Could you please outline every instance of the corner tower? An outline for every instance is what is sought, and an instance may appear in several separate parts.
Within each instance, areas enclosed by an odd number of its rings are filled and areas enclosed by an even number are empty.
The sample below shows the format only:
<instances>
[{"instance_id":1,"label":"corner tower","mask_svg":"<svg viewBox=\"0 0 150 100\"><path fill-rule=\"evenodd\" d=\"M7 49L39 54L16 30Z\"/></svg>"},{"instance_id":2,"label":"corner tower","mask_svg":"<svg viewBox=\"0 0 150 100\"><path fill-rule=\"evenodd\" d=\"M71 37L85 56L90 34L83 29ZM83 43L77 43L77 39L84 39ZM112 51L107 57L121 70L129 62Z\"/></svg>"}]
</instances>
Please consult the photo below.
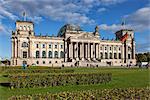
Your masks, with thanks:
<instances>
[{"instance_id":1,"label":"corner tower","mask_svg":"<svg viewBox=\"0 0 150 100\"><path fill-rule=\"evenodd\" d=\"M123 29L119 31L118 31L114 34L116 34L116 40L120 40L122 42L123 46L123 54L124 52L123 56L124 54L123 59L124 61L123 62L128 65L131 65L136 63L135 56L135 44L134 35L134 31L133 30Z\"/></svg>"},{"instance_id":2,"label":"corner tower","mask_svg":"<svg viewBox=\"0 0 150 100\"><path fill-rule=\"evenodd\" d=\"M27 36L32 35L33 37L34 33L34 26L33 22L29 21L16 21L16 32L17 30L16 35L22 35Z\"/></svg>"},{"instance_id":3,"label":"corner tower","mask_svg":"<svg viewBox=\"0 0 150 100\"><path fill-rule=\"evenodd\" d=\"M22 63L28 64L27 63L27 61L30 57L31 59L32 51L31 53L32 45L31 37L34 37L34 26L33 22L29 21L16 21L16 27L15 31L12 31L11 44L11 65L15 65L14 66L18 65L22 65Z\"/></svg>"}]
</instances>

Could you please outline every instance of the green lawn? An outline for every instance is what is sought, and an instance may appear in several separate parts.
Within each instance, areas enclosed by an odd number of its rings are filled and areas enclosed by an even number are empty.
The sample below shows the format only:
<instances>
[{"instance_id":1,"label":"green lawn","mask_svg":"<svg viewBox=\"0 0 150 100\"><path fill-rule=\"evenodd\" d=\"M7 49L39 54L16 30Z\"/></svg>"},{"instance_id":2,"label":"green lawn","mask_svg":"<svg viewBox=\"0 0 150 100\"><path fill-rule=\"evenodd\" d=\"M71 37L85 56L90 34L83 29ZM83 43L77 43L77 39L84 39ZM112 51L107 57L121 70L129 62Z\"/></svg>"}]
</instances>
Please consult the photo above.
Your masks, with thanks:
<instances>
[{"instance_id":1,"label":"green lawn","mask_svg":"<svg viewBox=\"0 0 150 100\"><path fill-rule=\"evenodd\" d=\"M135 68L135 69L111 68L64 68L67 69L73 69L76 71L73 73L104 73L111 72L112 74L112 81L110 83L104 84L85 85L62 86L51 87L43 88L34 88L26 89L28 88L22 89L10 89L6 87L0 86L0 100L4 100L13 95L25 95L29 94L44 93L50 92L53 93L65 91L72 91L89 90L96 89L113 88L122 88L135 87L139 88L144 87L149 87L150 85L150 70L148 69L139 69ZM0 75L0 82L4 82L7 81L7 78L1 77L3 76L1 75L5 73L2 73Z\"/></svg>"}]
</instances>

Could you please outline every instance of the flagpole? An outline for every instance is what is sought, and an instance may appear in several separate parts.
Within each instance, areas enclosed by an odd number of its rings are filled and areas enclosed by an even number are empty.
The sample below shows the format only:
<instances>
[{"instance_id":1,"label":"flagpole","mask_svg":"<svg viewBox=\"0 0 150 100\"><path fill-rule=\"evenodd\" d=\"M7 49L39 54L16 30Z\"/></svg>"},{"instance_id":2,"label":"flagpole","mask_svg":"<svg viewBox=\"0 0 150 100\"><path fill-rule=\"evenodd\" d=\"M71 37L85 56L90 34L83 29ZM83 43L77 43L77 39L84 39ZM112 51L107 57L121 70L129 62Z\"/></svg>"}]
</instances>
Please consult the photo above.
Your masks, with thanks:
<instances>
[{"instance_id":1,"label":"flagpole","mask_svg":"<svg viewBox=\"0 0 150 100\"><path fill-rule=\"evenodd\" d=\"M26 20L26 14L24 10L23 14L23 18L25 22Z\"/></svg>"}]
</instances>

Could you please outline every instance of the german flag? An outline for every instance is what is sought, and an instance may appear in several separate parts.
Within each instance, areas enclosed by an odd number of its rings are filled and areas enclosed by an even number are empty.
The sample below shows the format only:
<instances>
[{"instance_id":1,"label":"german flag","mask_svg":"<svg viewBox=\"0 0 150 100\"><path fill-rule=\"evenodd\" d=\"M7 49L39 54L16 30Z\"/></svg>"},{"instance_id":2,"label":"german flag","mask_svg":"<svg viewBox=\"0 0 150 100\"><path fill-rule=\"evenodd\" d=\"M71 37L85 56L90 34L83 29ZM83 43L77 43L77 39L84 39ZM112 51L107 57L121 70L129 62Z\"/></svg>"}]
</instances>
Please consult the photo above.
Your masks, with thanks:
<instances>
[{"instance_id":1,"label":"german flag","mask_svg":"<svg viewBox=\"0 0 150 100\"><path fill-rule=\"evenodd\" d=\"M128 37L128 36L127 32L125 35L121 37L120 41L124 42Z\"/></svg>"}]
</instances>

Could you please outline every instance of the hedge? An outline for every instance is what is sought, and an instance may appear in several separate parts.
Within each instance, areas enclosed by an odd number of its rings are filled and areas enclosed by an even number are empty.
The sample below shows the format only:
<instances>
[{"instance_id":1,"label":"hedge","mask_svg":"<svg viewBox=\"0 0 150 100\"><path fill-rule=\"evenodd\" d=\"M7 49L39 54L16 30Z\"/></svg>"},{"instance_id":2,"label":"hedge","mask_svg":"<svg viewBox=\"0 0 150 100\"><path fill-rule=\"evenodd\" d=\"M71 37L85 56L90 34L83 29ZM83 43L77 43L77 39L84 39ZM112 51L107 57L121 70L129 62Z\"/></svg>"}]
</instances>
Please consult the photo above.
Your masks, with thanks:
<instances>
[{"instance_id":1,"label":"hedge","mask_svg":"<svg viewBox=\"0 0 150 100\"><path fill-rule=\"evenodd\" d=\"M72 73L75 71L72 69L24 69L26 70L20 69L8 69L3 72L6 74L12 74L25 73Z\"/></svg>"},{"instance_id":2,"label":"hedge","mask_svg":"<svg viewBox=\"0 0 150 100\"><path fill-rule=\"evenodd\" d=\"M8 99L11 100L150 100L150 89L146 88L131 88L123 89L117 88L119 89L115 88L117 89L112 89L96 90L81 91L67 92L63 92L52 94L53 93L41 94L36 94L25 96L27 95L17 96L13 96Z\"/></svg>"},{"instance_id":3,"label":"hedge","mask_svg":"<svg viewBox=\"0 0 150 100\"><path fill-rule=\"evenodd\" d=\"M17 75L9 76L10 80L10 87L13 88L27 88L40 87L57 86L75 85L94 84L105 83L110 82L112 78L112 74L110 73L99 73L83 74L72 74L68 73L70 74L62 73L64 74L54 74L38 75L21 76L19 74L19 76Z\"/></svg>"}]
</instances>

